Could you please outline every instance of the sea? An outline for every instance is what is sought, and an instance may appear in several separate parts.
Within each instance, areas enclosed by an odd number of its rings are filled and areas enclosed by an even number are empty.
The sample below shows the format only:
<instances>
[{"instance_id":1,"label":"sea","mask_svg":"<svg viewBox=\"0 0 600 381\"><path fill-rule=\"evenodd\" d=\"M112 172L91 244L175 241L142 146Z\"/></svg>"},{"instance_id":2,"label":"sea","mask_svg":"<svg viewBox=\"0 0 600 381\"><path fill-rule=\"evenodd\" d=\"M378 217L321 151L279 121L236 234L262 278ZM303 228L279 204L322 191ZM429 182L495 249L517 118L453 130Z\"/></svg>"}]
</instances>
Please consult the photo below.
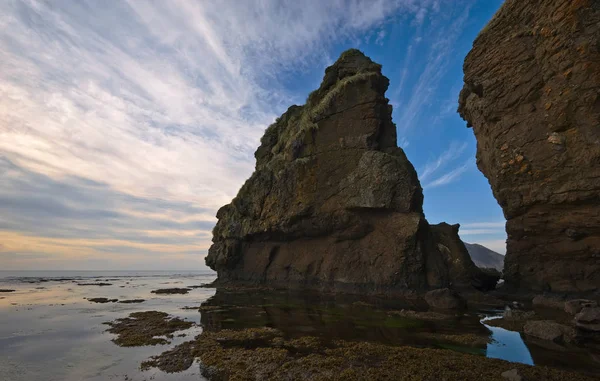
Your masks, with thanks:
<instances>
[{"instance_id":1,"label":"sea","mask_svg":"<svg viewBox=\"0 0 600 381\"><path fill-rule=\"evenodd\" d=\"M367 301L350 296L326 297L305 292L275 291L268 293L216 289L209 285L217 278L213 271L0 271L0 380L4 381L157 380L205 380L200 362L196 362L186 371L169 374L153 368L141 371L140 363L193 338L204 330L237 329L256 327L272 327L280 330L288 337L312 335L336 339L371 341L394 345L441 348L532 365L545 365L600 375L600 363L593 353L574 348L555 347L528 340L521 333L487 325L486 321L502 316L502 310L470 310L442 322L413 320L391 315L388 311L410 308L401 301ZM192 328L177 333L168 344L138 347L120 347L113 343L114 335L106 331L106 323L138 311L160 311L196 323ZM436 334L473 334L489 338L486 344L475 346L452 345L436 339ZM163 288L189 288L188 294L164 295L151 292ZM145 299L142 303L125 304L117 302L92 303L91 298L105 298L113 300ZM207 311L197 310L202 304L220 307Z\"/></svg>"}]
</instances>

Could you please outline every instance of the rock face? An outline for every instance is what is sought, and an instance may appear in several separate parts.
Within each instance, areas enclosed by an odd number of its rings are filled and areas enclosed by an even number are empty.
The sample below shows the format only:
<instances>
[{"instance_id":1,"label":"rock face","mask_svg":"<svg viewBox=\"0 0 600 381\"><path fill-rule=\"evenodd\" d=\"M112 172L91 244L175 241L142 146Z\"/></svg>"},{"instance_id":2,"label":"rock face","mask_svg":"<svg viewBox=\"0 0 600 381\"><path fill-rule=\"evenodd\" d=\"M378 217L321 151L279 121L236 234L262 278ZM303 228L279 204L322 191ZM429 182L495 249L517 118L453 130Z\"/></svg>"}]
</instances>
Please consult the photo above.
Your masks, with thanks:
<instances>
[{"instance_id":1,"label":"rock face","mask_svg":"<svg viewBox=\"0 0 600 381\"><path fill-rule=\"evenodd\" d=\"M477 139L477 165L490 182L492 190L506 216L508 239L504 273L507 286L518 289L541 290L561 292L587 292L598 290L600 282L600 2L596 0L507 0L485 29L480 33L464 63L464 87L459 98L459 112L472 128Z\"/></svg>"},{"instance_id":2,"label":"rock face","mask_svg":"<svg viewBox=\"0 0 600 381\"><path fill-rule=\"evenodd\" d=\"M422 211L423 194L416 172L401 148L397 147L396 127L391 118L392 109L384 95L390 81L381 74L381 67L357 50L348 50L327 70L320 88L312 93L304 106L292 106L267 129L256 152L256 169L231 203L221 208L217 214L218 222L213 231L213 244L206 259L207 265L217 271L219 282L258 283L287 287L301 287L342 291L383 293L411 289L422 290L452 286L487 288L495 284L475 267L458 236L458 225L442 224L430 227Z\"/></svg>"}]
</instances>

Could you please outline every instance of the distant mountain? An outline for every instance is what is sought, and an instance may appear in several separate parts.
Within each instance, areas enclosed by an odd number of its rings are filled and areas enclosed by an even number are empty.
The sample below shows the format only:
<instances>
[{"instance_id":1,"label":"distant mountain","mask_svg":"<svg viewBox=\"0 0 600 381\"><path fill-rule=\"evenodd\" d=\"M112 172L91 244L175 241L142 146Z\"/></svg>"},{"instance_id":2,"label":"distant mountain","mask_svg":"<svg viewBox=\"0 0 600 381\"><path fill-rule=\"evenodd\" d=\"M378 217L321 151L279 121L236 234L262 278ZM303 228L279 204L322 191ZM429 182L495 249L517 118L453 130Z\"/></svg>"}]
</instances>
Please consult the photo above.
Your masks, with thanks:
<instances>
[{"instance_id":1,"label":"distant mountain","mask_svg":"<svg viewBox=\"0 0 600 381\"><path fill-rule=\"evenodd\" d=\"M475 265L481 268L493 268L499 271L503 270L505 256L498 253L483 246L479 244L464 243Z\"/></svg>"}]
</instances>

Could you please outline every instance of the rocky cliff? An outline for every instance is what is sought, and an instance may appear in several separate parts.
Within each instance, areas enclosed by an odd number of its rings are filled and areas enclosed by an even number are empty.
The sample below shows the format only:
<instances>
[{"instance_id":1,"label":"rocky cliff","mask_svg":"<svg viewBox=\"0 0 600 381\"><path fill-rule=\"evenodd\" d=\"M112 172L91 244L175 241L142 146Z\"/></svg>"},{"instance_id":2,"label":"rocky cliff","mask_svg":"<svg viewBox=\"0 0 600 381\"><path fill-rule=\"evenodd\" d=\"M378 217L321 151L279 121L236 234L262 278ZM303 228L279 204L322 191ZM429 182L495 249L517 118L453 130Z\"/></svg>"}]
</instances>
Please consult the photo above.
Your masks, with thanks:
<instances>
[{"instance_id":1,"label":"rocky cliff","mask_svg":"<svg viewBox=\"0 0 600 381\"><path fill-rule=\"evenodd\" d=\"M477 165L488 179L507 220L507 252L504 271L507 284L513 288L567 292L581 292L599 290L600 279L600 0L507 0L485 29L480 33L464 63L464 87L459 98L459 112L472 128L477 139Z\"/></svg>"},{"instance_id":2,"label":"rocky cliff","mask_svg":"<svg viewBox=\"0 0 600 381\"><path fill-rule=\"evenodd\" d=\"M384 95L390 82L381 72L381 67L357 50L348 50L327 70L319 89L310 94L304 106L292 106L267 129L256 152L256 169L230 204L224 206L217 213L218 222L213 232L213 244L206 259L207 265L218 271L218 282L259 283L287 287L299 287L356 292L385 293L410 289L421 290L450 286L487 288L494 283L475 267L458 236L458 225L429 226L422 212L423 193L416 172L401 148L397 147L396 127L391 118L392 109Z\"/></svg>"}]
</instances>

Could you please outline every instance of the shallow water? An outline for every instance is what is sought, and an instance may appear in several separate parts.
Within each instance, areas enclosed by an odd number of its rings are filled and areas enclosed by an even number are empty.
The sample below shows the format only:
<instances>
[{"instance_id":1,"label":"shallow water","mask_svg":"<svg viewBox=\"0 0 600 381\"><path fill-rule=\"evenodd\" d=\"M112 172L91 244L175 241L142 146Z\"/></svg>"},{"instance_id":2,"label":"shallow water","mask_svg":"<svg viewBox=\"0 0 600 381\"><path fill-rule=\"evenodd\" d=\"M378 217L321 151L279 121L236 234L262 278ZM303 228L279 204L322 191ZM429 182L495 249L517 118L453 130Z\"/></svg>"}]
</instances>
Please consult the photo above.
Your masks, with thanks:
<instances>
[{"instance_id":1,"label":"shallow water","mask_svg":"<svg viewBox=\"0 0 600 381\"><path fill-rule=\"evenodd\" d=\"M237 291L224 289L194 288L186 295L157 295L150 292L158 288L186 287L211 282L216 276L212 273L197 273L179 274L154 272L121 273L13 273L13 278L0 278L0 289L16 289L11 293L0 293L0 302L0 380L203 380L197 363L185 372L170 375L154 369L142 372L138 369L141 362L195 336L203 330L237 329L264 326L280 329L286 337L319 336L326 339L363 340L395 345L442 348L523 363L552 366L600 374L600 365L591 353L580 349L529 341L519 333L485 325L486 319L498 316L502 311L470 311L442 320L426 320L402 317L389 311L406 309L423 310L427 306L408 301L321 295L312 293ZM186 337L175 337L170 344L151 347L121 348L110 342L114 335L105 332L107 326L101 323L128 316L133 311L161 310L202 325L185 331ZM94 297L115 298L121 300L142 298L145 302L138 304L92 303L85 299ZM448 336L469 334L482 339L479 344L459 344L447 341ZM182 306L213 306L211 310L200 312L195 309L183 310ZM82 286L77 283L110 283L110 286Z\"/></svg>"},{"instance_id":2,"label":"shallow water","mask_svg":"<svg viewBox=\"0 0 600 381\"><path fill-rule=\"evenodd\" d=\"M481 322L492 332L493 341L487 345L486 352L486 356L492 358L497 358L509 361L522 363L530 365L535 365L531 354L520 333L511 331L498 327L485 325L486 320L494 319L486 316Z\"/></svg>"},{"instance_id":3,"label":"shallow water","mask_svg":"<svg viewBox=\"0 0 600 381\"><path fill-rule=\"evenodd\" d=\"M150 292L159 288L182 287L211 282L216 276L212 273L198 273L176 274L165 272L21 272L0 274L0 289L15 289L15 293L0 293L0 319L0 380L61 380L204 380L196 364L184 373L166 374L157 370L139 372L139 364L150 356L158 354L200 333L202 328L196 327L186 331L187 337L175 337L171 344L151 347L121 348L111 342L114 335L104 332L107 327L101 323L127 316L134 311L160 310L200 324L200 316L196 310L181 310L183 306L196 305L212 296L215 289L195 288L186 295L157 295ZM137 304L108 303L104 304L92 303L85 299L94 297L116 298L120 300L142 298L145 302ZM111 283L111 286L79 286L78 283L89 283L93 282Z\"/></svg>"},{"instance_id":4,"label":"shallow water","mask_svg":"<svg viewBox=\"0 0 600 381\"><path fill-rule=\"evenodd\" d=\"M503 310L470 310L443 320L423 320L401 317L389 312L404 309L424 310L428 307L407 301L395 301L373 298L362 298L358 300L350 296L330 297L308 293L273 292L269 293L235 292L218 289L215 295L204 305L220 306L218 310L204 312L201 318L204 328L208 330L233 329L268 326L278 329L288 337L296 337L309 335L332 339L375 341L391 345L405 345L447 349L531 365L543 365L600 375L600 364L597 354L575 347L565 347L557 344L532 341L520 333L484 324L486 320L500 317ZM470 334L490 341L486 344L458 344L447 341L449 336Z\"/></svg>"}]
</instances>

